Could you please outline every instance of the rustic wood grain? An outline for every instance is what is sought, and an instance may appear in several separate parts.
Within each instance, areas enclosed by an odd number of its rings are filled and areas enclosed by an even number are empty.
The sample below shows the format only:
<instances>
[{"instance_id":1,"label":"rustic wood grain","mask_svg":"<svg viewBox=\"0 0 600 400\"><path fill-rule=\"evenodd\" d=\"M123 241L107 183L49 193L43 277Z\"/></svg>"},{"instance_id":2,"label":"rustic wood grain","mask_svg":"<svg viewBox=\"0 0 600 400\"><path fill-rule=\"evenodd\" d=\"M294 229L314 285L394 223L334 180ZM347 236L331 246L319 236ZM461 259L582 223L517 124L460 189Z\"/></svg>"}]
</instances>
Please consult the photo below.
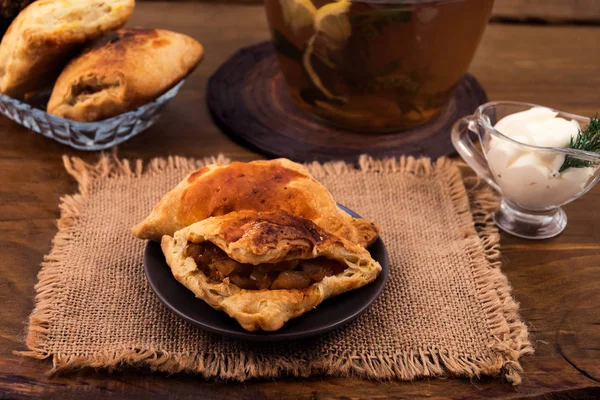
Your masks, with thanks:
<instances>
[{"instance_id":1,"label":"rustic wood grain","mask_svg":"<svg viewBox=\"0 0 600 400\"><path fill-rule=\"evenodd\" d=\"M497 21L533 22L537 21L551 23L581 23L600 24L600 2L596 0L496 0L492 13L492 20Z\"/></svg>"},{"instance_id":2,"label":"rustic wood grain","mask_svg":"<svg viewBox=\"0 0 600 400\"><path fill-rule=\"evenodd\" d=\"M533 242L502 235L504 270L513 286L516 299L521 302L521 312L531 329L537 353L523 360L523 384L516 388L489 378L471 381L458 379L384 382L318 377L303 380L283 379L245 383L207 382L197 376L152 374L133 369L111 374L99 371L84 371L48 379L44 374L50 367L49 361L38 361L14 356L11 351L23 348L22 340L26 321L33 305L34 286L42 257L49 251L58 212L57 206L60 194L75 192L76 185L63 169L60 158L63 153L81 156L92 161L97 155L71 150L0 117L0 340L0 398L95 399L166 399L227 399L430 398L525 398L532 399L599 398L600 392L600 267L600 186L566 208L570 224L561 236L547 241ZM178 30L193 35L206 45L206 58L167 109L157 125L120 147L120 156L149 158L171 154L198 157L221 152L240 160L255 159L257 155L230 141L211 121L204 100L207 79L223 61L241 47L266 39L268 35L262 6L183 3L139 3L132 24ZM600 53L587 51L600 41L600 27L492 26L488 28L471 70L483 84L492 100L509 99L539 103L590 116L600 108L598 93Z\"/></svg>"},{"instance_id":3,"label":"rustic wood grain","mask_svg":"<svg viewBox=\"0 0 600 400\"><path fill-rule=\"evenodd\" d=\"M600 24L600 2L597 0L496 0L491 15L491 20L495 22L548 23L575 24L579 23L594 24ZM265 0L186 0L191 1L232 4L263 4ZM142 0L145 1L155 1L153 0ZM172 1L181 1L179 0L169 0Z\"/></svg>"}]
</instances>

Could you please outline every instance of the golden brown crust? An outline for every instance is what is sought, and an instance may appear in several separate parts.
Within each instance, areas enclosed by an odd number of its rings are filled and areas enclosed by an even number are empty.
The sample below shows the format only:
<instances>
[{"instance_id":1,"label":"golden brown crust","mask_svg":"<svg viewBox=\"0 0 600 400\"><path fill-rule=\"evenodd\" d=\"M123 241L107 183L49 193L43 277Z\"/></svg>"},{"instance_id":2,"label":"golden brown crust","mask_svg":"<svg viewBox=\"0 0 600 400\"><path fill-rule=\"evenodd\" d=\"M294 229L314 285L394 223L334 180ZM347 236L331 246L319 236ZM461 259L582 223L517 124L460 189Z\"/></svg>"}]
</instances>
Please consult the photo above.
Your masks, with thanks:
<instances>
[{"instance_id":1,"label":"golden brown crust","mask_svg":"<svg viewBox=\"0 0 600 400\"><path fill-rule=\"evenodd\" d=\"M365 285L373 281L381 271L381 267L366 250L346 240L328 233L310 221L295 217L282 211L270 212L242 211L209 218L176 232L174 237L164 235L161 245L168 264L177 280L215 309L224 311L248 331L262 330L271 331L280 329L285 322L310 310L328 298ZM228 278L216 284L198 269L193 259L184 255L188 242L199 243L210 241L220 248L231 258L241 263L252 264L275 263L287 260L310 259L325 257L346 264L347 268L340 274L327 277L305 289L255 290L245 290L231 283Z\"/></svg>"},{"instance_id":2,"label":"golden brown crust","mask_svg":"<svg viewBox=\"0 0 600 400\"><path fill-rule=\"evenodd\" d=\"M186 35L159 29L122 29L109 34L87 47L81 55L71 61L59 76L48 104L48 113L72 120L89 122L109 118L134 109L160 96L191 72L201 60L203 55L203 47L194 39Z\"/></svg>"},{"instance_id":3,"label":"golden brown crust","mask_svg":"<svg viewBox=\"0 0 600 400\"><path fill-rule=\"evenodd\" d=\"M234 163L227 165L214 164L192 172L176 187L164 196L146 219L132 229L133 234L142 239L160 240L163 235L172 235L175 231L212 216L219 216L234 211L250 210L259 211L268 211L281 210L298 217L310 220L326 231L366 247L378 237L378 226L363 219L355 219L338 208L335 201L327 189L313 178L305 167L286 159L267 160L248 163Z\"/></svg>"},{"instance_id":4,"label":"golden brown crust","mask_svg":"<svg viewBox=\"0 0 600 400\"><path fill-rule=\"evenodd\" d=\"M125 24L132 12L135 4L134 0L40 0L33 3L23 10L12 23L2 39L0 46L0 92L15 97L23 97L27 94L49 88L71 56L83 46L86 41L95 39Z\"/></svg>"}]
</instances>

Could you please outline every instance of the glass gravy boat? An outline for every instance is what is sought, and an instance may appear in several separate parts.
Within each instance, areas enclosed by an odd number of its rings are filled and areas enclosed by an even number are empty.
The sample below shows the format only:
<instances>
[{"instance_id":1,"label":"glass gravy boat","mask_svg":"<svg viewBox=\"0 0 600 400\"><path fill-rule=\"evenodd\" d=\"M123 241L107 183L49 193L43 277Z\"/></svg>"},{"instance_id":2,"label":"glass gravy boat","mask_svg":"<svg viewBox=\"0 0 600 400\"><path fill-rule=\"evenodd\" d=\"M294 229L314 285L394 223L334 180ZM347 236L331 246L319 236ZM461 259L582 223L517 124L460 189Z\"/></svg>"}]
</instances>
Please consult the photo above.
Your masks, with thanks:
<instances>
[{"instance_id":1,"label":"glass gravy boat","mask_svg":"<svg viewBox=\"0 0 600 400\"><path fill-rule=\"evenodd\" d=\"M600 178L600 154L568 148L550 147L541 147L517 141L506 136L494 128L495 124L505 116L540 106L526 103L501 101L487 103L479 107L473 115L463 118L455 123L451 136L454 147L467 164L496 191L501 194L500 208L494 213L494 220L501 229L516 236L532 239L543 239L555 236L563 231L567 223L567 216L560 207L582 196L594 186ZM557 117L576 121L582 129L590 123L589 118L558 111ZM473 133L478 137L481 149L473 142ZM568 164L573 167L565 168Z\"/></svg>"}]
</instances>

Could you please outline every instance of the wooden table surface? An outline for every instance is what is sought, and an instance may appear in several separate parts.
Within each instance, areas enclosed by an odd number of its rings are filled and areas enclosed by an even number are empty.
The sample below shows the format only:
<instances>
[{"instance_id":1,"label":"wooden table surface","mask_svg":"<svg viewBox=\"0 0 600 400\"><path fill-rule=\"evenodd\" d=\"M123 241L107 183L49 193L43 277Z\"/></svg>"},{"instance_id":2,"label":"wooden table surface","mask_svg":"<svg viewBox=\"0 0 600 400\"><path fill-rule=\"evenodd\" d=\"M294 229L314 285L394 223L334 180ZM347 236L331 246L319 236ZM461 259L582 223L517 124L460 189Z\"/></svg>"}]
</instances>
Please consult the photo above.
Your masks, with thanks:
<instances>
[{"instance_id":1,"label":"wooden table surface","mask_svg":"<svg viewBox=\"0 0 600 400\"><path fill-rule=\"evenodd\" d=\"M492 14L493 21L529 21L535 23L557 23L600 24L600 2L597 0L495 0L494 8Z\"/></svg>"},{"instance_id":2,"label":"wooden table surface","mask_svg":"<svg viewBox=\"0 0 600 400\"><path fill-rule=\"evenodd\" d=\"M61 154L77 155L93 162L97 155L75 151L27 130L0 116L0 398L46 398L69 399L120 398L136 399L159 398L293 398L314 399L337 398L600 398L600 206L600 186L566 208L570 223L564 233L555 239L533 242L502 235L504 270L513 286L523 317L529 326L536 349L535 355L523 359L523 383L518 388L486 377L480 380L450 379L425 379L412 382L382 382L322 377L299 380L286 378L243 383L208 382L196 376L152 374L131 370L110 374L99 371L83 371L48 379L45 375L51 362L26 359L11 354L14 349L23 349L25 323L33 306L34 286L42 257L49 252L59 212L57 205L61 194L74 192L77 186L61 165ZM189 3L139 3L130 25L173 29L192 35L205 44L207 57L166 110L158 124L148 131L120 146L119 153L122 157L147 159L168 154L198 157L222 152L235 159L250 160L260 156L234 143L215 126L209 117L204 100L206 80L224 60L239 48L269 38L262 6ZM471 71L480 79L492 100L510 99L533 102L585 115L600 111L600 51L600 26L533 26L492 24L488 27Z\"/></svg>"}]
</instances>

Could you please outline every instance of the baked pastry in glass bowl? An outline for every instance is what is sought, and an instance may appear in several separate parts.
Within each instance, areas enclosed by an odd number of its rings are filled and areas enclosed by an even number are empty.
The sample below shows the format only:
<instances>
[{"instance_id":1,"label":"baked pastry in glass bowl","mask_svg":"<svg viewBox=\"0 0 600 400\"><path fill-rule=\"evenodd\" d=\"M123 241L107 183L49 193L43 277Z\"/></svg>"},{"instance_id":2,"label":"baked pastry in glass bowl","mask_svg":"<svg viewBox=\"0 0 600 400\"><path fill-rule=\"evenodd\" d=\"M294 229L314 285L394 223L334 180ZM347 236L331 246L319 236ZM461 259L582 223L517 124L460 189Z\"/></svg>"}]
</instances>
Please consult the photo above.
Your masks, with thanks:
<instances>
[{"instance_id":1,"label":"baked pastry in glass bowl","mask_svg":"<svg viewBox=\"0 0 600 400\"><path fill-rule=\"evenodd\" d=\"M203 57L203 46L194 39L186 35L161 29L131 29L123 28L106 35L85 48L82 53L70 61L62 71L56 82L47 106L48 113L74 121L85 122L94 122L114 117L142 106L155 99L182 80L196 67Z\"/></svg>"},{"instance_id":2,"label":"baked pastry in glass bowl","mask_svg":"<svg viewBox=\"0 0 600 400\"><path fill-rule=\"evenodd\" d=\"M309 220L294 216L284 211L262 212L247 210L209 218L177 231L173 237L167 235L162 238L161 246L167 262L174 276L179 282L212 307L225 312L237 321L246 331L277 331L290 319L306 313L328 298L366 285L374 281L381 270L380 264L372 258L368 251L354 243L329 233Z\"/></svg>"},{"instance_id":3,"label":"baked pastry in glass bowl","mask_svg":"<svg viewBox=\"0 0 600 400\"><path fill-rule=\"evenodd\" d=\"M66 64L88 41L92 41L124 25L132 14L135 4L134 0L42 0L34 2L19 13L13 21L3 37L0 46L0 92L11 97L21 99L32 93L38 93L50 88Z\"/></svg>"},{"instance_id":4,"label":"baked pastry in glass bowl","mask_svg":"<svg viewBox=\"0 0 600 400\"><path fill-rule=\"evenodd\" d=\"M145 130L157 121L162 107L177 94L187 75L191 73L202 59L204 51L202 45L189 36L159 29L120 29L104 36L85 47L80 54L71 59L58 77L51 93L40 91L27 95L27 101L7 96L17 90L6 90L0 97L0 113L31 130L80 150L101 150L118 144ZM31 78L32 85L19 85L18 88L37 88L33 84L36 79ZM3 41L0 49L0 57L8 44ZM0 77L3 69L0 58Z\"/></svg>"}]
</instances>

